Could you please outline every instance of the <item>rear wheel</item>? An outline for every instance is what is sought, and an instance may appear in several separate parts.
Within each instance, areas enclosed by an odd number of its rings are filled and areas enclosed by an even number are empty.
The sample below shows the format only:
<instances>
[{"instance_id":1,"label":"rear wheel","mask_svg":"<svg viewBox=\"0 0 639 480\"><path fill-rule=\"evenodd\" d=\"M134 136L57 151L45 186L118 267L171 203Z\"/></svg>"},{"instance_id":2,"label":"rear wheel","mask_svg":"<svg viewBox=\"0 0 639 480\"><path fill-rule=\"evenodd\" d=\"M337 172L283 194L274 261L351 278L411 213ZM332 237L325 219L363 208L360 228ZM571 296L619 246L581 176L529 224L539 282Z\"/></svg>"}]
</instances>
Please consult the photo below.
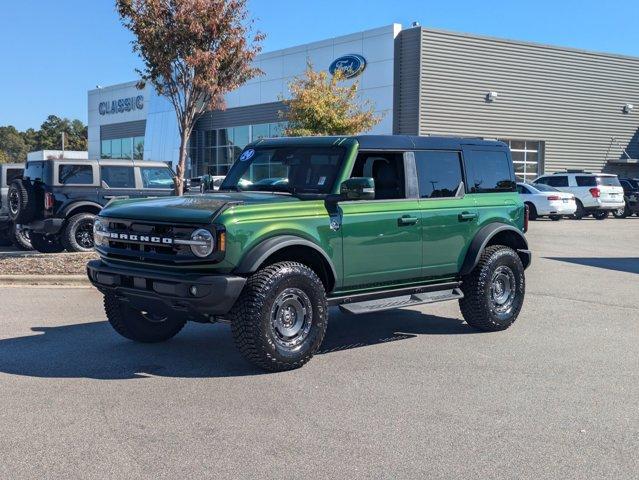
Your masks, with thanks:
<instances>
[{"instance_id":1,"label":"rear wheel","mask_svg":"<svg viewBox=\"0 0 639 480\"><path fill-rule=\"evenodd\" d=\"M561 220L562 217L559 215L550 215L550 217L549 218L553 221L557 221Z\"/></svg>"},{"instance_id":2,"label":"rear wheel","mask_svg":"<svg viewBox=\"0 0 639 480\"><path fill-rule=\"evenodd\" d=\"M156 343L166 341L178 334L182 329L187 321L174 315L160 314L156 314L136 310L130 307L112 294L106 294L104 297L104 306L106 315L112 327L122 336L133 341L145 343Z\"/></svg>"},{"instance_id":3,"label":"rear wheel","mask_svg":"<svg viewBox=\"0 0 639 480\"><path fill-rule=\"evenodd\" d=\"M31 186L20 179L15 179L9 187L7 196L8 202L9 217L16 223L22 223L22 224L30 222L35 217L35 200Z\"/></svg>"},{"instance_id":4,"label":"rear wheel","mask_svg":"<svg viewBox=\"0 0 639 480\"><path fill-rule=\"evenodd\" d=\"M314 271L304 265L294 262L281 262L263 268L250 277L230 314L234 339L239 350L248 361L261 368L270 371L283 371L298 368L308 362L320 347L327 328L327 314L328 308L324 286Z\"/></svg>"},{"instance_id":5,"label":"rear wheel","mask_svg":"<svg viewBox=\"0 0 639 480\"><path fill-rule=\"evenodd\" d=\"M598 220L603 220L607 218L609 214L608 210L595 210L597 211L593 212L593 217Z\"/></svg>"},{"instance_id":6,"label":"rear wheel","mask_svg":"<svg viewBox=\"0 0 639 480\"><path fill-rule=\"evenodd\" d=\"M529 220L533 221L538 219L538 214L536 208L533 203L527 202L526 205L528 206L529 210Z\"/></svg>"},{"instance_id":7,"label":"rear wheel","mask_svg":"<svg viewBox=\"0 0 639 480\"><path fill-rule=\"evenodd\" d=\"M485 249L481 256L478 264L470 274L463 278L462 289L465 297L459 301L460 308L464 318L469 325L482 331L498 331L507 329L515 322L521 310L525 294L525 280L523 264L515 251L507 246L495 245Z\"/></svg>"},{"instance_id":8,"label":"rear wheel","mask_svg":"<svg viewBox=\"0 0 639 480\"><path fill-rule=\"evenodd\" d=\"M11 230L11 241L15 247L21 250L33 250L33 247L31 243L29 232L20 225L14 224Z\"/></svg>"},{"instance_id":9,"label":"rear wheel","mask_svg":"<svg viewBox=\"0 0 639 480\"><path fill-rule=\"evenodd\" d=\"M628 206L624 206L626 207L618 209L612 212L614 217L620 219L626 218L631 215L631 212Z\"/></svg>"},{"instance_id":10,"label":"rear wheel","mask_svg":"<svg viewBox=\"0 0 639 480\"><path fill-rule=\"evenodd\" d=\"M81 213L71 217L67 222L61 236L61 241L65 249L70 252L88 252L92 251L94 247L93 230L93 226L95 215L88 213Z\"/></svg>"},{"instance_id":11,"label":"rear wheel","mask_svg":"<svg viewBox=\"0 0 639 480\"><path fill-rule=\"evenodd\" d=\"M60 241L57 237L36 233L30 232L30 240L33 248L39 252L44 253L60 253L64 251L64 247Z\"/></svg>"}]
</instances>

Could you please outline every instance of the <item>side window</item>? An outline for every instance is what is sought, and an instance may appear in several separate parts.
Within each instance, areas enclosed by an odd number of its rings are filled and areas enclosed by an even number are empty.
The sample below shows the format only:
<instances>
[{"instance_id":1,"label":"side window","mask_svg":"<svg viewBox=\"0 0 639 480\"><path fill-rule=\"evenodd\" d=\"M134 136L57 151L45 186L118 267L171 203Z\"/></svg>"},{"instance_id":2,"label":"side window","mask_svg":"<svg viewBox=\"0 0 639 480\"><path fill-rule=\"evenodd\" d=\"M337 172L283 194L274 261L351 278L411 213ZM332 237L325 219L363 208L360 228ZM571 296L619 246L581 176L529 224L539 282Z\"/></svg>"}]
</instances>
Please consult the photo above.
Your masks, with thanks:
<instances>
[{"instance_id":1,"label":"side window","mask_svg":"<svg viewBox=\"0 0 639 480\"><path fill-rule=\"evenodd\" d=\"M23 174L23 178L33 181L42 181L44 177L44 162L40 161L26 162L25 172L24 170Z\"/></svg>"},{"instance_id":2,"label":"side window","mask_svg":"<svg viewBox=\"0 0 639 480\"><path fill-rule=\"evenodd\" d=\"M529 194L531 193L529 189L522 185L517 185L517 189L518 193L523 194Z\"/></svg>"},{"instance_id":3,"label":"side window","mask_svg":"<svg viewBox=\"0 0 639 480\"><path fill-rule=\"evenodd\" d=\"M368 152L364 152L359 154L354 166L351 177L372 177L375 182L375 200L396 199L400 199L405 198L405 179L402 153L390 153L382 152L378 153Z\"/></svg>"},{"instance_id":4,"label":"side window","mask_svg":"<svg viewBox=\"0 0 639 480\"><path fill-rule=\"evenodd\" d=\"M142 186L146 189L170 189L174 188L174 182L171 170L167 168L155 167L141 167L140 171L142 179Z\"/></svg>"},{"instance_id":5,"label":"side window","mask_svg":"<svg viewBox=\"0 0 639 480\"><path fill-rule=\"evenodd\" d=\"M61 184L84 185L89 185L93 184L93 167L90 165L74 165L68 164L66 165L59 165L58 169L58 179Z\"/></svg>"},{"instance_id":6,"label":"side window","mask_svg":"<svg viewBox=\"0 0 639 480\"><path fill-rule=\"evenodd\" d=\"M568 177L564 175L560 175L558 176L548 177L546 184L553 187L567 187L569 186L568 181Z\"/></svg>"},{"instance_id":7,"label":"side window","mask_svg":"<svg viewBox=\"0 0 639 480\"><path fill-rule=\"evenodd\" d=\"M21 169L12 168L8 168L6 172L6 181L7 185L14 181L14 180L19 178L22 176L23 170Z\"/></svg>"},{"instance_id":8,"label":"side window","mask_svg":"<svg viewBox=\"0 0 639 480\"><path fill-rule=\"evenodd\" d=\"M512 165L506 152L502 151L480 150L466 149L464 152L465 159L468 170L468 191L471 193L514 192L516 184L512 170Z\"/></svg>"},{"instance_id":9,"label":"side window","mask_svg":"<svg viewBox=\"0 0 639 480\"><path fill-rule=\"evenodd\" d=\"M111 189L118 188L126 188L131 189L135 188L135 180L133 167L117 166L102 166L100 170L102 187Z\"/></svg>"},{"instance_id":10,"label":"side window","mask_svg":"<svg viewBox=\"0 0 639 480\"><path fill-rule=\"evenodd\" d=\"M461 160L459 152L441 151L416 151L415 156L418 178L419 192L420 198L446 198L455 197L463 178L462 173Z\"/></svg>"},{"instance_id":11,"label":"side window","mask_svg":"<svg viewBox=\"0 0 639 480\"><path fill-rule=\"evenodd\" d=\"M597 186L596 178L593 176L576 176L575 178L577 186L582 187L593 187Z\"/></svg>"},{"instance_id":12,"label":"side window","mask_svg":"<svg viewBox=\"0 0 639 480\"><path fill-rule=\"evenodd\" d=\"M548 183L548 177L541 177L539 178L532 183L536 184L543 184L547 185Z\"/></svg>"}]
</instances>

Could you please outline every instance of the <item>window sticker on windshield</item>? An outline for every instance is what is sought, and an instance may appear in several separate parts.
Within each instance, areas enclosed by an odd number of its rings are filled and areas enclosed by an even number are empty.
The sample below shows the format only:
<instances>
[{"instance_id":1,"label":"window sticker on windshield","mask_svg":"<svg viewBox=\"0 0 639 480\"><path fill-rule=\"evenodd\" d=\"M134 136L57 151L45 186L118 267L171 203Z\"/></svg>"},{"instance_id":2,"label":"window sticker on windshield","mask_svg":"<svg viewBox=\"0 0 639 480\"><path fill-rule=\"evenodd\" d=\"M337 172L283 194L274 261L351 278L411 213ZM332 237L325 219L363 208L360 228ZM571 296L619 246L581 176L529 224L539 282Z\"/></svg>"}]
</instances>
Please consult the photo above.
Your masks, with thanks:
<instances>
[{"instance_id":1,"label":"window sticker on windshield","mask_svg":"<svg viewBox=\"0 0 639 480\"><path fill-rule=\"evenodd\" d=\"M240 161L247 161L251 159L255 154L255 150L253 149L249 149L242 153L242 154L240 157Z\"/></svg>"},{"instance_id":2,"label":"window sticker on windshield","mask_svg":"<svg viewBox=\"0 0 639 480\"><path fill-rule=\"evenodd\" d=\"M324 176L323 176L319 178L318 185L322 186L324 185L326 181L326 177Z\"/></svg>"}]
</instances>

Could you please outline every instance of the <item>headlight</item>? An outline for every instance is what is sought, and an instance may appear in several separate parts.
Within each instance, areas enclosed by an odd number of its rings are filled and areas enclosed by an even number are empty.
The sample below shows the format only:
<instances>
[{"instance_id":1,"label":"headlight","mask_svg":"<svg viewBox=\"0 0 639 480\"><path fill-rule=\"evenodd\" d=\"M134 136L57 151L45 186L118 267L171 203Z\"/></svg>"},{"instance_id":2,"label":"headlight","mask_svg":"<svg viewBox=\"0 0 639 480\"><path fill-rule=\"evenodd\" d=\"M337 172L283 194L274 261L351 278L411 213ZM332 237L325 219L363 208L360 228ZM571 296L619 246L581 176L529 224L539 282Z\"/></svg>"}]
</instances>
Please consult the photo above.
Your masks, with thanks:
<instances>
[{"instance_id":1,"label":"headlight","mask_svg":"<svg viewBox=\"0 0 639 480\"><path fill-rule=\"evenodd\" d=\"M108 245L108 238L102 233L107 231L106 225L102 222L100 218L96 218L94 222L93 228L94 238L94 245L97 246Z\"/></svg>"},{"instance_id":2,"label":"headlight","mask_svg":"<svg viewBox=\"0 0 639 480\"><path fill-rule=\"evenodd\" d=\"M198 229L192 233L191 238L192 243L190 247L193 254L201 258L208 257L213 251L215 247L215 239L212 233L207 230L203 229Z\"/></svg>"}]
</instances>

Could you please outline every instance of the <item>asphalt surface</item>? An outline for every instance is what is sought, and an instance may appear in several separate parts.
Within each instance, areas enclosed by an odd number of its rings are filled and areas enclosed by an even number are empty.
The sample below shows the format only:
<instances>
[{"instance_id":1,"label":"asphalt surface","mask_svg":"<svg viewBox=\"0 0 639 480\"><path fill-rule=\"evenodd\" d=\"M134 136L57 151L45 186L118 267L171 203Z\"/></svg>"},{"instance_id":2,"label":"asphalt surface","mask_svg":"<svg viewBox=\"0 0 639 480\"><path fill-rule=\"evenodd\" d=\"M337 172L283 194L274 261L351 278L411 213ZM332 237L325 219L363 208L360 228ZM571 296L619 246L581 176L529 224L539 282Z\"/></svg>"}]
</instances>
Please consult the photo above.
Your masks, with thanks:
<instances>
[{"instance_id":1,"label":"asphalt surface","mask_svg":"<svg viewBox=\"0 0 639 480\"><path fill-rule=\"evenodd\" d=\"M235 350L228 325L190 325L176 338L162 345L138 345L117 336L106 322L99 295L91 289L0 288L0 478L429 478L530 479L637 478L639 462L639 218L532 223L529 239L535 258L527 274L527 297L521 317L508 332L476 333L463 322L455 302L354 318L333 311L322 352L300 371L266 375L246 364Z\"/></svg>"}]
</instances>

